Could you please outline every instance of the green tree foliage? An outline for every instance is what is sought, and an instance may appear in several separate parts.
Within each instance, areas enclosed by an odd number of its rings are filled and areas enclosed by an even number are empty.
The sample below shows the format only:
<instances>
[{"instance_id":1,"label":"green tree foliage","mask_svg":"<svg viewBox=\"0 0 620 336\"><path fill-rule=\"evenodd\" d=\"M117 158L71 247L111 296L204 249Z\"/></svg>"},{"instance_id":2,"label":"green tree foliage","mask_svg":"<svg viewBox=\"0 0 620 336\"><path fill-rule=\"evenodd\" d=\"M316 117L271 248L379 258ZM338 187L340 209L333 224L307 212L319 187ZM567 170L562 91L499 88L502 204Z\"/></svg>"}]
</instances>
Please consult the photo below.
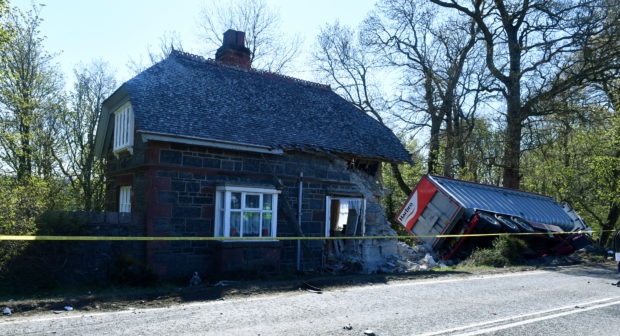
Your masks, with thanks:
<instances>
[{"instance_id":1,"label":"green tree foliage","mask_svg":"<svg viewBox=\"0 0 620 336\"><path fill-rule=\"evenodd\" d=\"M10 33L9 38L0 48L0 128L0 234L32 234L36 229L35 218L47 210L64 208L68 201L65 182L58 178L54 156L54 152L58 145L58 116L64 103L61 87L62 77L55 70L51 63L52 57L45 51L39 27L41 22L37 8L24 12L14 8L2 12L0 27L7 27ZM26 244L15 242L1 242L0 247L0 267ZM6 6L5 1L0 4Z\"/></svg>"},{"instance_id":2,"label":"green tree foliage","mask_svg":"<svg viewBox=\"0 0 620 336\"><path fill-rule=\"evenodd\" d=\"M35 219L50 207L50 201L48 197L50 190L49 184L47 182L37 178L31 178L28 184L19 183L15 179L4 177L0 177L0 235L24 235L33 234L36 230ZM23 248L27 245L18 241L0 241L0 271L2 271L3 266Z\"/></svg>"},{"instance_id":3,"label":"green tree foliage","mask_svg":"<svg viewBox=\"0 0 620 336\"><path fill-rule=\"evenodd\" d=\"M5 75L0 77L0 158L8 171L16 174L17 180L25 185L33 175L39 175L51 179L54 169L52 153L55 146L55 134L57 130L57 115L63 103L61 89L62 77L51 64L52 57L43 49L43 38L39 29L41 21L38 11L34 9L24 12L13 8L4 19L4 24L12 27L14 34L7 44L6 48L0 49L0 68L4 69Z\"/></svg>"},{"instance_id":4,"label":"green tree foliage","mask_svg":"<svg viewBox=\"0 0 620 336\"><path fill-rule=\"evenodd\" d=\"M485 118L476 118L472 127L471 133L466 136L458 145L459 165L456 175L460 179L496 185L501 184L501 169L498 160L501 156L502 150L502 141L503 135L501 130L494 128L493 122Z\"/></svg>"},{"instance_id":5,"label":"green tree foliage","mask_svg":"<svg viewBox=\"0 0 620 336\"><path fill-rule=\"evenodd\" d=\"M391 170L391 165L385 164L382 171L383 186L388 192L382 200L388 219L392 220L397 212L398 212L409 196L399 187L399 183ZM413 188L421 177L425 172L424 167L424 161L418 145L415 140L412 139L408 141L403 141L406 145L407 150L412 154L412 159L415 165L405 164L400 164L398 168L405 183Z\"/></svg>"},{"instance_id":6,"label":"green tree foliage","mask_svg":"<svg viewBox=\"0 0 620 336\"><path fill-rule=\"evenodd\" d=\"M4 48L10 39L12 29L10 27L5 21L5 17L8 15L9 10L8 1L0 0L0 48Z\"/></svg>"},{"instance_id":7,"label":"green tree foliage","mask_svg":"<svg viewBox=\"0 0 620 336\"><path fill-rule=\"evenodd\" d=\"M608 230L618 227L618 209L620 203L620 114L616 109L618 105L619 92L616 88L610 96L594 88L590 87L574 91L570 96L559 97L550 103L556 108L561 109L564 113L540 121L539 129L535 130L537 138L532 141L537 142L536 147L524 155L524 188L533 191L553 196L558 199L570 203L583 216L587 223L597 230ZM601 243L606 244L606 234L601 236Z\"/></svg>"}]
</instances>

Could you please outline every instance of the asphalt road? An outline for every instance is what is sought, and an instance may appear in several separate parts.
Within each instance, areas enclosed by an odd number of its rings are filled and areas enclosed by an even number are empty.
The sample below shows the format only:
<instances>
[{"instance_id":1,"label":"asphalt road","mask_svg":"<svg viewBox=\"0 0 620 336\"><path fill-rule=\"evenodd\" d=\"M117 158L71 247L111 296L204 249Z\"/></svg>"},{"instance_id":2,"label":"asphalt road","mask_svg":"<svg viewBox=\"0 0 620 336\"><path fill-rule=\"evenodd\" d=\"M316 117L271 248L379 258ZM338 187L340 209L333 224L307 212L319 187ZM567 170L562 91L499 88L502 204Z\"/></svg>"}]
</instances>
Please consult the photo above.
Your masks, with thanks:
<instances>
[{"instance_id":1,"label":"asphalt road","mask_svg":"<svg viewBox=\"0 0 620 336\"><path fill-rule=\"evenodd\" d=\"M0 317L0 335L295 335L364 335L364 331L372 330L376 336L393 335L620 335L620 288L610 284L618 279L612 269L571 267L552 271L535 271L484 276L456 277L444 279L401 281L378 285L359 286L316 293L301 291L292 293L189 304L165 308L131 310L118 312L85 314L78 311L30 317Z\"/></svg>"}]
</instances>

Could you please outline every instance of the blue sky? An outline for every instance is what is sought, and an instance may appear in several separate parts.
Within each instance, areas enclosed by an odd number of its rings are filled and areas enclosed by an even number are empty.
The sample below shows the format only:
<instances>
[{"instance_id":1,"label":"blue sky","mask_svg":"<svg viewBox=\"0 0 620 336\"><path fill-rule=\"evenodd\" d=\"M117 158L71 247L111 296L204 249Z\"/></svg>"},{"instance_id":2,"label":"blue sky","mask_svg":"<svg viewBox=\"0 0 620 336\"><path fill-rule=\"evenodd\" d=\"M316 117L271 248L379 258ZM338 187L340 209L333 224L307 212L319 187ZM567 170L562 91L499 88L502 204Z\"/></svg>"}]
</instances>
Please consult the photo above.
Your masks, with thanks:
<instances>
[{"instance_id":1,"label":"blue sky","mask_svg":"<svg viewBox=\"0 0 620 336\"><path fill-rule=\"evenodd\" d=\"M198 24L199 14L206 1L202 0L179 0L173 1L151 0L41 0L34 2L44 4L41 14L44 21L40 29L46 38L45 43L48 52L56 55L55 60L60 66L67 82L71 82L72 69L80 62L86 64L95 59L101 59L108 62L116 72L116 76L121 82L127 80L131 75L127 66L130 59L139 59L141 55L145 55L148 46L157 46L160 38L165 32L176 31L180 36L185 50L192 52L200 52L201 46L198 37L199 31ZM372 8L375 0L326 0L300 1L266 0L270 7L280 11L282 29L291 34L300 34L304 39L304 46L306 53L312 46L321 26L338 20L344 25L357 26ZM11 5L24 9L32 8L32 0L11 0ZM299 72L290 75L312 80L311 73L304 67L303 57ZM202 55L210 58L214 55Z\"/></svg>"}]
</instances>

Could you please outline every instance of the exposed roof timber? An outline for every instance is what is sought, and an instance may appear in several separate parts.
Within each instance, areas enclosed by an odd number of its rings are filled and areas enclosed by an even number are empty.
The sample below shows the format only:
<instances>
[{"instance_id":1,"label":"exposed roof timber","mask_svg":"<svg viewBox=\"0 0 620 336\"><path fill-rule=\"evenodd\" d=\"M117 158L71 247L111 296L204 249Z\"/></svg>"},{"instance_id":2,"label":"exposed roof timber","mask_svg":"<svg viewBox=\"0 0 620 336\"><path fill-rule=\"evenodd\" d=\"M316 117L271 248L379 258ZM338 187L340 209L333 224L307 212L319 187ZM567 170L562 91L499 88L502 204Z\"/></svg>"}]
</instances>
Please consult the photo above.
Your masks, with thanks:
<instances>
[{"instance_id":1,"label":"exposed roof timber","mask_svg":"<svg viewBox=\"0 0 620 336\"><path fill-rule=\"evenodd\" d=\"M236 143L211 139L206 139L182 136L170 134L147 132L137 130L137 132L142 134L142 139L144 142L151 141L166 141L185 144L218 148L260 153L280 155L284 153L281 149L271 148L264 146L240 143Z\"/></svg>"}]
</instances>

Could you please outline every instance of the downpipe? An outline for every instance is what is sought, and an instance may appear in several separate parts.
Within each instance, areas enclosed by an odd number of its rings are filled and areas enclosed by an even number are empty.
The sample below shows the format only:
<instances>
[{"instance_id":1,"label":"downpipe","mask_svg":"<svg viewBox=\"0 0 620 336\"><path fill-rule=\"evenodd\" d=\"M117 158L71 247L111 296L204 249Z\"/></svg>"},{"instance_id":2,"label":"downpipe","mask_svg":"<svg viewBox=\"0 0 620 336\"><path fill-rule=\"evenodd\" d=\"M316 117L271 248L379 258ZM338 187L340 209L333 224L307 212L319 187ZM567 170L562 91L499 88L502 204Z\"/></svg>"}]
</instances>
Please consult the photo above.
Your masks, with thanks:
<instances>
[{"instance_id":1,"label":"downpipe","mask_svg":"<svg viewBox=\"0 0 620 336\"><path fill-rule=\"evenodd\" d=\"M303 199L302 195L303 191L303 172L300 172L299 180L298 195L298 225L299 231L303 233L302 230L302 203ZM301 272L301 253L302 255L301 246L301 240L297 240L297 247L296 270Z\"/></svg>"}]
</instances>

